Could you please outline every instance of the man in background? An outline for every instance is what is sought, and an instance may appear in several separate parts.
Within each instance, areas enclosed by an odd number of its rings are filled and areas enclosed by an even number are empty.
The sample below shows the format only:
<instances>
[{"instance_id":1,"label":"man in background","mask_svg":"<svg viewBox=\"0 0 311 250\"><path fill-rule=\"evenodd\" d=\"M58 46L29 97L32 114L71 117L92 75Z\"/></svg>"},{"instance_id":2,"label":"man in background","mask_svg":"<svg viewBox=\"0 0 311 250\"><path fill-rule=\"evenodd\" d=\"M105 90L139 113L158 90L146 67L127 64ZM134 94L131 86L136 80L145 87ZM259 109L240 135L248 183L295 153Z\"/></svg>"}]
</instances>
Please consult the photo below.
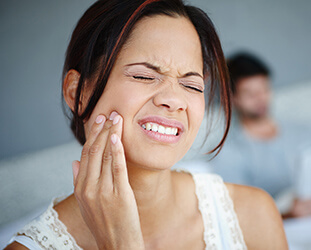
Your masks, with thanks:
<instances>
[{"instance_id":1,"label":"man in background","mask_svg":"<svg viewBox=\"0 0 311 250\"><path fill-rule=\"evenodd\" d=\"M254 186L264 189L277 201L283 194L294 190L297 173L299 170L299 157L306 144L311 141L310 134L302 129L298 129L296 125L289 122L276 121L270 114L271 89L270 82L270 72L266 65L254 56L246 53L240 53L228 59L228 66L231 79L231 87L233 95L233 103L235 111L233 122L228 138L221 152L211 163L213 167L213 171L221 175L225 181L235 183ZM290 207L281 212L293 217L311 215L311 200L302 200L296 197Z\"/></svg>"}]
</instances>

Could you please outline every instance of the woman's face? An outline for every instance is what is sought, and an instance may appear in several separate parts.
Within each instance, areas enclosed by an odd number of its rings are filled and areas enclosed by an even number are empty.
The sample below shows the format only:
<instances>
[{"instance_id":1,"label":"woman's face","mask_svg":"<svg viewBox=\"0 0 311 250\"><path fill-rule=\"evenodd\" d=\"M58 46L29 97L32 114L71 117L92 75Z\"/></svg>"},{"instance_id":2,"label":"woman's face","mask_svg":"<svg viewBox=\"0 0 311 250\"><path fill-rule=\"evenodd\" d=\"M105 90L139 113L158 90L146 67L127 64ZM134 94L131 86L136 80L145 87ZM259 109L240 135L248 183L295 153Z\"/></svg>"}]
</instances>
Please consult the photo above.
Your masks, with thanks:
<instances>
[{"instance_id":1,"label":"woman's face","mask_svg":"<svg viewBox=\"0 0 311 250\"><path fill-rule=\"evenodd\" d=\"M105 89L90 118L85 124L86 138L91 126L98 115L103 114L108 117L112 111L116 111L123 117L124 121L122 140L128 165L138 166L146 168L157 169L169 168L184 156L193 142L203 118L205 105L204 100L203 62L199 37L191 22L182 17L175 18L162 15L142 19L136 25L128 41L120 52L113 68Z\"/></svg>"}]
</instances>

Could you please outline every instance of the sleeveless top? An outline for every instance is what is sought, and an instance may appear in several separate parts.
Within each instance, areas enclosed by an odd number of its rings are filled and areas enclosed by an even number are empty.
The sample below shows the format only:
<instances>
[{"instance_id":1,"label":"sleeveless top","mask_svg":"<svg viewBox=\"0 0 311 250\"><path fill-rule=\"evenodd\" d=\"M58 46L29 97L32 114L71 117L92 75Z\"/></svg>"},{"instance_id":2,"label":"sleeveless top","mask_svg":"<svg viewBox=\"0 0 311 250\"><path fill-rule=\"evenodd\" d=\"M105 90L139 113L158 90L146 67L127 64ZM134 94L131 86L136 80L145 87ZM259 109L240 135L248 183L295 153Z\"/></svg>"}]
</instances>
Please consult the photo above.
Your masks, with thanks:
<instances>
[{"instance_id":1,"label":"sleeveless top","mask_svg":"<svg viewBox=\"0 0 311 250\"><path fill-rule=\"evenodd\" d=\"M206 250L215 250L219 249L228 250L242 250L247 249L239 223L234 208L233 203L230 197L227 189L221 177L214 174L192 174L194 180L199 207L202 216L204 227L204 240ZM58 214L52 207L62 199L54 199L46 211L39 217L28 224L17 233L13 237L10 242L16 241L24 245L30 249L44 249L81 250L82 248L78 246L74 238L68 232L66 227L58 218Z\"/></svg>"}]
</instances>

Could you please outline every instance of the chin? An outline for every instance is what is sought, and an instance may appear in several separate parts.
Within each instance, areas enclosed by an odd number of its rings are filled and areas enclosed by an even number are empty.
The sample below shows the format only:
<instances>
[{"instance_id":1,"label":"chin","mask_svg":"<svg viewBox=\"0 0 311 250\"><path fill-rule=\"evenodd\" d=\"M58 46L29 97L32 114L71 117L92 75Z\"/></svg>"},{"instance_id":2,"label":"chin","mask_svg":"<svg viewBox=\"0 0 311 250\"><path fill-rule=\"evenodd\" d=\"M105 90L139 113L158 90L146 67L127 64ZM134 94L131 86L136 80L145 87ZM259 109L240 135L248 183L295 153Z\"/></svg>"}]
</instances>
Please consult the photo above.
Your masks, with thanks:
<instances>
[{"instance_id":1,"label":"chin","mask_svg":"<svg viewBox=\"0 0 311 250\"><path fill-rule=\"evenodd\" d=\"M158 171L159 170L165 170L169 169L177 163L184 156L186 152L184 153L180 153L180 150L167 149L163 148L158 150L157 147L152 147L151 150L145 148L142 152L138 150L133 147L125 151L126 160L130 165L139 167L145 169Z\"/></svg>"},{"instance_id":2,"label":"chin","mask_svg":"<svg viewBox=\"0 0 311 250\"><path fill-rule=\"evenodd\" d=\"M165 170L169 169L182 159L189 149L193 141L188 138L196 138L192 134L190 135L183 134L179 141L175 143L169 143L152 140L145 135L145 133L137 133L137 135L134 139L133 136L125 136L131 134L130 132L127 133L124 131L122 140L124 147L126 159L128 166L138 167L140 168L158 171L159 170Z\"/></svg>"}]
</instances>

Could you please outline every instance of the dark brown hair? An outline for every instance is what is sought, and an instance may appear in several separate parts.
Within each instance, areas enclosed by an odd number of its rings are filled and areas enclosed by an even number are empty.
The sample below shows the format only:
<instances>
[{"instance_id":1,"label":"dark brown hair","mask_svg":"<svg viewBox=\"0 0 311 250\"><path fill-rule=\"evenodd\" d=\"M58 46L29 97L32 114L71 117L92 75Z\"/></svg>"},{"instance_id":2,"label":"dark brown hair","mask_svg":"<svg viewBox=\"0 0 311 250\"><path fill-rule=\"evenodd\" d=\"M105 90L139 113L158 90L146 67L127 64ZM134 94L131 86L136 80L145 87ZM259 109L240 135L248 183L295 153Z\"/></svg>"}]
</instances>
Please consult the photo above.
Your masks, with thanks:
<instances>
[{"instance_id":1,"label":"dark brown hair","mask_svg":"<svg viewBox=\"0 0 311 250\"><path fill-rule=\"evenodd\" d=\"M194 26L199 36L202 48L203 62L203 71L206 83L209 87L207 107L210 108L215 94L215 90L219 88L220 96L220 102L224 110L226 119L226 128L223 137L219 143L210 153L217 151L221 148L227 135L230 126L231 112L229 81L225 60L219 39L211 20L203 11L198 8L184 4L182 0L99 0L92 5L82 16L73 32L66 54L66 58L63 70L63 81L69 69L73 69L81 73L75 99L75 107L73 111L67 112L68 117L71 121L71 129L79 142L83 145L86 141L83 121L89 118L104 90L117 56L137 21L147 16L164 15L175 17L181 16L190 20ZM78 113L79 103L84 89L91 86L86 86L86 82L92 82L92 94L82 114ZM66 109L63 98L63 105L66 114Z\"/></svg>"}]
</instances>

